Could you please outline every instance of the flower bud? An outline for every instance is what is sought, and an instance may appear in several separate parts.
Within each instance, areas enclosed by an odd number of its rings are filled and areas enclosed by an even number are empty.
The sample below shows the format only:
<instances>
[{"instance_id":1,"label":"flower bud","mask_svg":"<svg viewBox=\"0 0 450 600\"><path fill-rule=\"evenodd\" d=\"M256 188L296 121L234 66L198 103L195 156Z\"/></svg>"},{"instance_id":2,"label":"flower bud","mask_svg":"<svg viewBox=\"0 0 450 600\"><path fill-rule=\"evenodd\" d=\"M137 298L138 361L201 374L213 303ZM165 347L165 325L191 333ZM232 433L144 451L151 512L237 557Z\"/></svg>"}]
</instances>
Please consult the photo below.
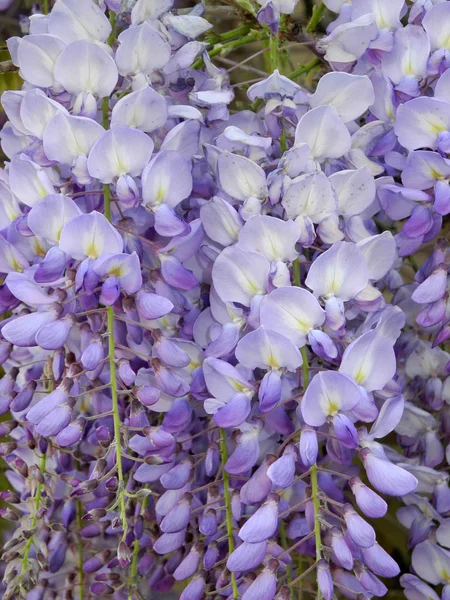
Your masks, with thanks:
<instances>
[{"instance_id":1,"label":"flower bud","mask_svg":"<svg viewBox=\"0 0 450 600\"><path fill-rule=\"evenodd\" d=\"M88 559L83 565L83 568L86 573L93 573L98 570L105 566L111 553L109 550L105 550Z\"/></svg>"},{"instance_id":2,"label":"flower bud","mask_svg":"<svg viewBox=\"0 0 450 600\"><path fill-rule=\"evenodd\" d=\"M129 548L123 539L119 544L117 555L121 568L124 568L130 563L131 559L131 553Z\"/></svg>"},{"instance_id":3,"label":"flower bud","mask_svg":"<svg viewBox=\"0 0 450 600\"><path fill-rule=\"evenodd\" d=\"M354 543L363 548L370 548L375 542L375 532L372 526L367 523L364 519L357 514L351 506L347 504L344 508L344 517L348 530L350 536Z\"/></svg>"},{"instance_id":4,"label":"flower bud","mask_svg":"<svg viewBox=\"0 0 450 600\"><path fill-rule=\"evenodd\" d=\"M178 581L184 580L189 578L196 572L200 562L201 556L203 552L203 542L197 542L175 570L173 574L174 579Z\"/></svg>"},{"instance_id":5,"label":"flower bud","mask_svg":"<svg viewBox=\"0 0 450 600\"><path fill-rule=\"evenodd\" d=\"M264 503L245 523L241 528L239 532L239 537L246 542L253 543L261 542L272 537L277 529L278 523L278 508L280 497L276 494L270 494Z\"/></svg>"},{"instance_id":6,"label":"flower bud","mask_svg":"<svg viewBox=\"0 0 450 600\"><path fill-rule=\"evenodd\" d=\"M362 483L359 477L355 477L350 480L350 486L354 495L359 508L360 508L365 515L371 518L379 518L385 516L387 509L387 504L379 495L372 491L369 487Z\"/></svg>"},{"instance_id":7,"label":"flower bud","mask_svg":"<svg viewBox=\"0 0 450 600\"><path fill-rule=\"evenodd\" d=\"M80 530L80 534L82 538L89 539L94 538L103 535L104 531L111 525L111 521L103 521L90 524L84 527Z\"/></svg>"},{"instance_id":8,"label":"flower bud","mask_svg":"<svg viewBox=\"0 0 450 600\"><path fill-rule=\"evenodd\" d=\"M325 600L332 600L334 587L329 568L328 563L324 560L320 560L317 567L317 578L318 586Z\"/></svg>"},{"instance_id":9,"label":"flower bud","mask_svg":"<svg viewBox=\"0 0 450 600\"><path fill-rule=\"evenodd\" d=\"M304 426L301 432L299 445L299 449L300 457L304 465L309 468L316 463L318 452L318 447L317 436L316 431L312 428L308 426Z\"/></svg>"},{"instance_id":10,"label":"flower bud","mask_svg":"<svg viewBox=\"0 0 450 600\"><path fill-rule=\"evenodd\" d=\"M213 568L217 561L219 553L217 542L213 541L208 546L204 555L203 561L203 565L205 569L209 570L209 569Z\"/></svg>"},{"instance_id":11,"label":"flower bud","mask_svg":"<svg viewBox=\"0 0 450 600\"><path fill-rule=\"evenodd\" d=\"M102 597L106 596L110 596L114 595L115 591L114 588L113 588L105 583L101 582L96 582L91 585L90 590L91 591L93 595Z\"/></svg>"},{"instance_id":12,"label":"flower bud","mask_svg":"<svg viewBox=\"0 0 450 600\"><path fill-rule=\"evenodd\" d=\"M203 597L205 585L206 575L205 571L201 571L197 574L196 574L186 587L185 587L180 596L180 600L199 600Z\"/></svg>"}]
</instances>

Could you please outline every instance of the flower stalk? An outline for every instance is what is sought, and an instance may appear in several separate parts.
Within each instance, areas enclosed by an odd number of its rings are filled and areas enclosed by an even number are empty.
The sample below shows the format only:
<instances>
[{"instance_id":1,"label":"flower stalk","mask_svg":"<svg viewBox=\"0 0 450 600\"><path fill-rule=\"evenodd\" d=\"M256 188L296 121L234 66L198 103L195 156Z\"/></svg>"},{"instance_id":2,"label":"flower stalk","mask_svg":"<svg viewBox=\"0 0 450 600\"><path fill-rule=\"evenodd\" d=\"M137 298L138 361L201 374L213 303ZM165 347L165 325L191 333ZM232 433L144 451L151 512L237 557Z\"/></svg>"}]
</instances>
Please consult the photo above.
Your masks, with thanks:
<instances>
[{"instance_id":1,"label":"flower stalk","mask_svg":"<svg viewBox=\"0 0 450 600\"><path fill-rule=\"evenodd\" d=\"M27 539L21 563L21 570L19 576L19 586L29 567L29 559L31 547L34 542L34 534ZM39 510L42 496L42 485L41 481L38 481L34 498L34 513L31 519L31 525L30 530L34 531L37 524L37 514ZM44 476L46 467L46 463L47 457L45 451L41 457L39 468L41 474Z\"/></svg>"},{"instance_id":2,"label":"flower stalk","mask_svg":"<svg viewBox=\"0 0 450 600\"><path fill-rule=\"evenodd\" d=\"M136 538L134 541L133 547L132 560L130 570L128 600L133 600L133 589L136 583L135 581L138 571L138 561L140 545L140 540ZM146 508L148 496L144 496L141 503L140 514L144 514Z\"/></svg>"},{"instance_id":3,"label":"flower stalk","mask_svg":"<svg viewBox=\"0 0 450 600\"><path fill-rule=\"evenodd\" d=\"M107 306L106 310L107 314L108 360L110 373L110 383L112 402L112 409L118 484L117 494L117 498L116 502L119 510L119 516L123 532L123 539L125 538L128 530L126 515L125 484L123 470L123 463L122 434L121 429L122 425L119 412L119 406L117 376L115 356L115 351L116 345L114 331L114 323L115 319L113 306ZM109 184L104 184L103 188L104 202L104 213L107 220L112 224L111 199L111 189ZM109 129L109 98L105 97L102 101L102 124L105 129ZM108 44L112 47L115 37L115 14L112 10L110 13L111 33L108 39Z\"/></svg>"},{"instance_id":4,"label":"flower stalk","mask_svg":"<svg viewBox=\"0 0 450 600\"><path fill-rule=\"evenodd\" d=\"M280 59L279 50L279 39L278 35L271 34L269 40L269 52L270 64L271 72L279 68Z\"/></svg>"},{"instance_id":5,"label":"flower stalk","mask_svg":"<svg viewBox=\"0 0 450 600\"><path fill-rule=\"evenodd\" d=\"M313 33L316 29L324 13L325 9L325 4L321 1L320 4L314 6L311 18L305 30L309 33Z\"/></svg>"},{"instance_id":6,"label":"flower stalk","mask_svg":"<svg viewBox=\"0 0 450 600\"><path fill-rule=\"evenodd\" d=\"M84 600L85 596L84 591L84 580L83 557L83 541L81 537L80 532L82 528L82 505L79 500L76 504L76 519L78 540L77 541L78 561L77 565L78 569L79 598L79 600Z\"/></svg>"},{"instance_id":7,"label":"flower stalk","mask_svg":"<svg viewBox=\"0 0 450 600\"><path fill-rule=\"evenodd\" d=\"M288 75L289 80L290 79L295 79L301 75L302 75L306 74L310 72L321 64L321 60L317 57L313 59L310 62L305 65L302 65Z\"/></svg>"},{"instance_id":8,"label":"flower stalk","mask_svg":"<svg viewBox=\"0 0 450 600\"><path fill-rule=\"evenodd\" d=\"M320 522L320 505L319 496L317 463L314 463L310 469L311 488L314 514L314 533L316 549L316 562L320 561L322 554L322 546ZM300 350L302 358L303 392L305 393L309 385L309 366L307 350L305 344ZM295 259L293 267L293 281L295 286L300 286L300 264L299 259ZM319 588L317 590L317 600L321 600L321 592Z\"/></svg>"},{"instance_id":9,"label":"flower stalk","mask_svg":"<svg viewBox=\"0 0 450 600\"><path fill-rule=\"evenodd\" d=\"M228 42L224 43L215 44L212 49L208 53L211 58L218 55L225 56L234 50L253 42L262 41L269 39L269 35L267 32L259 30L251 30L248 34L236 39L234 39ZM192 68L199 69L202 65L204 61L200 58L193 63Z\"/></svg>"},{"instance_id":10,"label":"flower stalk","mask_svg":"<svg viewBox=\"0 0 450 600\"><path fill-rule=\"evenodd\" d=\"M220 450L222 470L224 494L225 503L226 521L227 536L228 542L229 553L233 552L235 548L233 534L232 512L231 505L231 496L229 486L229 475L225 469L225 465L228 459L228 454L226 442L226 429L220 429ZM233 594L233 598L239 598L239 595L236 578L234 572L231 572L231 579Z\"/></svg>"},{"instance_id":11,"label":"flower stalk","mask_svg":"<svg viewBox=\"0 0 450 600\"><path fill-rule=\"evenodd\" d=\"M320 506L318 480L318 474L317 463L314 463L311 467L310 471L311 487L314 517L314 532L316 551L316 562L320 561L322 554L322 545L320 519ZM303 361L302 367L303 375L303 387L305 393L309 384L309 367L306 346L301 347L301 353ZM321 592L319 588L317 590L317 600L321 600Z\"/></svg>"}]
</instances>

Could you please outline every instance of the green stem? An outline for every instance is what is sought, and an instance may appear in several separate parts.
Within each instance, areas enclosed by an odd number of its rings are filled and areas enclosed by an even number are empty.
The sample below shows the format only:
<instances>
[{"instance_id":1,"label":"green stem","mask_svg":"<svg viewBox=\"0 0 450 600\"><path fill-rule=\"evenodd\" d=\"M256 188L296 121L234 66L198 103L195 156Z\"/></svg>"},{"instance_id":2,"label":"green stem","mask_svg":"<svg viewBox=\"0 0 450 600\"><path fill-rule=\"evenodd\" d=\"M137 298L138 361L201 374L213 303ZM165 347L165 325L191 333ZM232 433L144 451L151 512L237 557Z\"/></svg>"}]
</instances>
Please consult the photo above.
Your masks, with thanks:
<instances>
[{"instance_id":1,"label":"green stem","mask_svg":"<svg viewBox=\"0 0 450 600\"><path fill-rule=\"evenodd\" d=\"M109 97L104 97L102 100L102 126L106 129L110 128L109 127Z\"/></svg>"},{"instance_id":2,"label":"green stem","mask_svg":"<svg viewBox=\"0 0 450 600\"><path fill-rule=\"evenodd\" d=\"M294 79L303 74L309 73L310 71L316 67L321 64L321 63L320 59L316 57L311 61L305 65L303 65L299 67L294 71L290 74L288 76L289 79Z\"/></svg>"},{"instance_id":3,"label":"green stem","mask_svg":"<svg viewBox=\"0 0 450 600\"><path fill-rule=\"evenodd\" d=\"M311 468L311 482L314 516L315 523L314 526L315 537L316 551L316 561L320 561L322 553L321 531L319 518L320 508L318 492L317 462ZM321 593L318 587L317 594L317 600L321 600Z\"/></svg>"},{"instance_id":4,"label":"green stem","mask_svg":"<svg viewBox=\"0 0 450 600\"><path fill-rule=\"evenodd\" d=\"M311 18L305 30L309 33L313 33L316 29L323 15L325 10L325 6L323 2L318 5L314 6Z\"/></svg>"},{"instance_id":5,"label":"green stem","mask_svg":"<svg viewBox=\"0 0 450 600\"><path fill-rule=\"evenodd\" d=\"M236 38L245 35L249 32L251 28L251 24L245 24L239 27L222 34L219 36L221 41L223 42L235 39Z\"/></svg>"},{"instance_id":6,"label":"green stem","mask_svg":"<svg viewBox=\"0 0 450 600\"><path fill-rule=\"evenodd\" d=\"M79 600L84 600L84 582L83 559L83 541L79 533L83 526L81 518L82 518L82 506L79 500L76 505L76 516L78 535L78 566L79 588Z\"/></svg>"},{"instance_id":7,"label":"green stem","mask_svg":"<svg viewBox=\"0 0 450 600\"><path fill-rule=\"evenodd\" d=\"M111 223L111 192L110 187L107 183L103 186L104 204L104 210L105 216Z\"/></svg>"},{"instance_id":8,"label":"green stem","mask_svg":"<svg viewBox=\"0 0 450 600\"><path fill-rule=\"evenodd\" d=\"M123 539L127 535L128 528L126 517L125 488L122 460L121 429L121 422L119 412L118 391L115 354L114 317L114 310L112 306L107 306L107 313L108 356L110 372L110 383L111 391L114 434L116 455L118 486L118 504L123 532ZM104 213L109 222L112 222L111 207L111 193L109 184L103 185L104 199ZM109 129L109 98L105 97L102 101L102 124L105 129ZM112 29L108 41L109 45L114 44L115 34L115 13L110 11L110 21Z\"/></svg>"},{"instance_id":9,"label":"green stem","mask_svg":"<svg viewBox=\"0 0 450 600\"><path fill-rule=\"evenodd\" d=\"M208 47L211 48L219 44L233 40L247 34L252 28L252 26L250 23L246 23L236 28L221 34L219 34L208 32L208 37L207 39L208 43Z\"/></svg>"},{"instance_id":10,"label":"green stem","mask_svg":"<svg viewBox=\"0 0 450 600\"><path fill-rule=\"evenodd\" d=\"M107 306L107 313L108 351L110 374L110 381L112 400L113 422L115 443L118 484L118 492L119 496L118 501L120 515L123 531L123 537L127 535L128 527L126 517L125 490L122 460L121 433L121 424L119 412L118 393L117 379L115 359L114 317L113 306ZM110 207L105 203L105 216L110 215Z\"/></svg>"},{"instance_id":11,"label":"green stem","mask_svg":"<svg viewBox=\"0 0 450 600\"><path fill-rule=\"evenodd\" d=\"M137 574L138 566L138 557L140 545L140 540L135 538L133 549L133 553L130 574L130 581L129 579L130 589L134 584L134 580ZM145 498L142 500L140 513L142 514L145 510L147 502L147 497L143 497ZM131 588L128 593L128 600L133 600L133 594Z\"/></svg>"},{"instance_id":12,"label":"green stem","mask_svg":"<svg viewBox=\"0 0 450 600\"><path fill-rule=\"evenodd\" d=\"M130 586L132 586L137 572L138 561L139 545L139 540L135 539L133 549L133 554L131 567L130 578ZM128 593L128 600L133 600L133 593L131 588Z\"/></svg>"},{"instance_id":13,"label":"green stem","mask_svg":"<svg viewBox=\"0 0 450 600\"><path fill-rule=\"evenodd\" d=\"M45 15L49 13L49 0L43 0L42 9L43 14Z\"/></svg>"},{"instance_id":14,"label":"green stem","mask_svg":"<svg viewBox=\"0 0 450 600\"><path fill-rule=\"evenodd\" d=\"M232 519L231 500L229 485L229 475L225 469L225 465L228 459L228 454L226 442L226 431L223 429L220 430L220 445L224 493L226 512L226 522L228 542L228 547L230 555L234 550L233 527ZM231 572L231 579L233 594L233 598L239 598L239 594L237 586L236 578L233 572Z\"/></svg>"},{"instance_id":15,"label":"green stem","mask_svg":"<svg viewBox=\"0 0 450 600\"><path fill-rule=\"evenodd\" d=\"M313 504L314 518L314 528L316 551L316 561L321 560L322 550L321 531L319 518L320 510L320 505L318 491L318 483L317 462L310 468L311 487ZM309 371L308 358L305 345L301 349L301 353L303 360L302 371L303 369L303 390L305 392L309 384ZM316 600L321 600L321 593L318 587Z\"/></svg>"},{"instance_id":16,"label":"green stem","mask_svg":"<svg viewBox=\"0 0 450 600\"><path fill-rule=\"evenodd\" d=\"M287 136L286 132L283 126L283 130L279 140L280 144L280 149L282 156L287 150Z\"/></svg>"},{"instance_id":17,"label":"green stem","mask_svg":"<svg viewBox=\"0 0 450 600\"><path fill-rule=\"evenodd\" d=\"M24 550L24 554L22 559L21 570L19 577L19 583L26 572L27 572L29 564L29 556L34 537L33 535L28 538ZM39 509L42 495L42 486L41 482L38 482L35 495L34 502L34 513L31 520L31 530L35 529L37 522L37 513ZM46 455L45 453L41 455L40 468L40 473L44 476L46 465Z\"/></svg>"},{"instance_id":18,"label":"green stem","mask_svg":"<svg viewBox=\"0 0 450 600\"><path fill-rule=\"evenodd\" d=\"M274 70L279 68L279 39L277 35L270 35L269 44L269 52L271 71L273 72Z\"/></svg>"},{"instance_id":19,"label":"green stem","mask_svg":"<svg viewBox=\"0 0 450 600\"><path fill-rule=\"evenodd\" d=\"M301 353L303 361L302 367L303 377L303 391L305 392L309 384L309 371L308 358L306 349L306 345L301 348Z\"/></svg>"},{"instance_id":20,"label":"green stem","mask_svg":"<svg viewBox=\"0 0 450 600\"><path fill-rule=\"evenodd\" d=\"M222 53L226 54L231 51L237 48L258 40L268 39L268 34L264 32L255 30L250 32L246 35L238 39L233 40L225 44L220 44L215 46L209 53L210 57L212 57Z\"/></svg>"},{"instance_id":21,"label":"green stem","mask_svg":"<svg viewBox=\"0 0 450 600\"><path fill-rule=\"evenodd\" d=\"M108 38L108 43L111 47L112 46L115 40L116 17L116 16L115 12L111 11L110 11L109 15L109 19L111 26L111 30L110 34Z\"/></svg>"},{"instance_id":22,"label":"green stem","mask_svg":"<svg viewBox=\"0 0 450 600\"><path fill-rule=\"evenodd\" d=\"M316 551L316 561L321 560L322 550L321 531L319 517L320 511L320 507L318 491L318 485L317 462L310 468L311 487L314 516L314 528ZM302 357L303 391L305 393L310 383L308 357L306 347L305 345L300 349ZM300 271L298 258L294 262L294 285L300 285ZM316 600L321 600L321 592L318 586ZM298 274L296 274L296 262L298 265Z\"/></svg>"},{"instance_id":23,"label":"green stem","mask_svg":"<svg viewBox=\"0 0 450 600\"><path fill-rule=\"evenodd\" d=\"M237 5L244 10L249 13L256 17L256 11L254 7L249 0L234 0Z\"/></svg>"},{"instance_id":24,"label":"green stem","mask_svg":"<svg viewBox=\"0 0 450 600\"><path fill-rule=\"evenodd\" d=\"M235 49L252 42L268 39L269 35L265 32L253 30L246 35L223 44L221 43L215 45L209 52L210 59L211 58L220 54L224 55L224 56ZM202 65L204 61L200 58L193 63L192 68L199 69Z\"/></svg>"},{"instance_id":25,"label":"green stem","mask_svg":"<svg viewBox=\"0 0 450 600\"><path fill-rule=\"evenodd\" d=\"M300 262L298 258L294 260L293 265L293 282L294 286L296 286L300 287L301 283L300 276Z\"/></svg>"}]
</instances>

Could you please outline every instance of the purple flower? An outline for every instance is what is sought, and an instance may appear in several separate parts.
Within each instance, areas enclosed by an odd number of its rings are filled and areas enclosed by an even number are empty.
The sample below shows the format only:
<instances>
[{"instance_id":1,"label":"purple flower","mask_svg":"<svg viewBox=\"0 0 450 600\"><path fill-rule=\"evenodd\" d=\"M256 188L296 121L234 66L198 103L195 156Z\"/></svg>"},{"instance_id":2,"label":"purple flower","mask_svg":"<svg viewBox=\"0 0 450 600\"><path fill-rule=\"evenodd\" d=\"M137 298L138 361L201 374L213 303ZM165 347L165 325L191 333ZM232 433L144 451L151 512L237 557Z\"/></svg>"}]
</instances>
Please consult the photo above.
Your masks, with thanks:
<instances>
[{"instance_id":1,"label":"purple flower","mask_svg":"<svg viewBox=\"0 0 450 600\"><path fill-rule=\"evenodd\" d=\"M275 494L269 496L262 506L250 517L239 531L239 536L244 542L255 543L262 542L272 537L278 526L278 511L279 497Z\"/></svg>"},{"instance_id":2,"label":"purple flower","mask_svg":"<svg viewBox=\"0 0 450 600\"><path fill-rule=\"evenodd\" d=\"M250 543L244 542L237 547L227 560L227 567L231 572L240 571L245 571L253 569L260 565L266 553L267 545L267 541L263 541L258 543Z\"/></svg>"},{"instance_id":3,"label":"purple flower","mask_svg":"<svg viewBox=\"0 0 450 600\"><path fill-rule=\"evenodd\" d=\"M411 492L417 487L417 480L411 473L387 460L377 456L366 449L362 453L362 458L369 481L374 486L376 490L382 493L395 496L401 496Z\"/></svg>"},{"instance_id":4,"label":"purple flower","mask_svg":"<svg viewBox=\"0 0 450 600\"><path fill-rule=\"evenodd\" d=\"M326 34L317 28L324 6L316 7L306 27L324 61L315 59L289 76L281 57L299 24L290 18L297 0L261 0L258 11L242 2L246 17L239 28L212 32L202 3L181 10L170 0L138 0L128 7L115 0L56 0L48 13L31 15L25 36L8 39L8 50L24 84L22 90L7 90L1 98L7 120L0 135L6 164L0 171L0 364L0 414L10 414L1 426L0 456L12 491L2 494L2 515L13 525L12 536L4 541L4 598L52 596L64 587L66 595L129 596L148 588L150 594L178 589L183 600L199 600L212 592L245 599L288 600L292 581L302 575L304 588L329 600L337 593L380 598L398 584L377 579L398 576L400 569L391 555L402 554L402 585L409 600L448 598L448 519L450 496L447 473L450 389L447 220L450 210L450 57L448 49L449 3L326 0ZM243 44L232 60L249 59L245 42L254 41L256 54L268 41L271 69L242 95L236 96L235 68L225 69L222 58ZM398 535L387 551L377 542L395 503L397 522L409 532L406 549ZM316 565L297 560L296 556L316 556Z\"/></svg>"},{"instance_id":5,"label":"purple flower","mask_svg":"<svg viewBox=\"0 0 450 600\"><path fill-rule=\"evenodd\" d=\"M319 373L314 377L306 392L301 404L301 412L304 419L307 424L315 427L323 425L326 421L327 417L337 415L339 412L348 411L355 407L360 400L361 394L357 385L351 378L342 374L329 371Z\"/></svg>"},{"instance_id":6,"label":"purple flower","mask_svg":"<svg viewBox=\"0 0 450 600\"><path fill-rule=\"evenodd\" d=\"M348 530L350 536L353 542L359 546L365 548L371 548L375 542L375 531L368 523L353 510L351 506L346 505L344 512L344 517Z\"/></svg>"}]
</instances>

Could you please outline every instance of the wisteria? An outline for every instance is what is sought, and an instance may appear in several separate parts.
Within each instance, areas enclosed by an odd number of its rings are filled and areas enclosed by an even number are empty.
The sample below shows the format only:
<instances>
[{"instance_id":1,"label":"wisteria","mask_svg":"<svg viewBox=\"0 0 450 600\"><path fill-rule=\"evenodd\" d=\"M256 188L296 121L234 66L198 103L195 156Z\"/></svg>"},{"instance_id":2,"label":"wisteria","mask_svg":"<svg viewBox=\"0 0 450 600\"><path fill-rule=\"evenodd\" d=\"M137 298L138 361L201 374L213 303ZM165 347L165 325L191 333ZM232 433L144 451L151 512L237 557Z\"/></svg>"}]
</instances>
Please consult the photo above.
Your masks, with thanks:
<instances>
[{"instance_id":1,"label":"wisteria","mask_svg":"<svg viewBox=\"0 0 450 600\"><path fill-rule=\"evenodd\" d=\"M450 183L450 1L328 0L316 6L295 43L309 47L315 58L288 74L282 59L289 51L296 0L236 0L235 9L246 18L236 32L215 33L201 2L183 9L171 0L58 0L30 17L28 34L7 40L12 62L24 82L21 91L6 90L0 100L8 119L0 134L6 164L0 171L0 365L0 454L9 486L0 495L5 528L2 560L3 600L90 599L143 600L171 590L182 600L290 600L384 597L395 584L409 600L450 599L450 312L448 306ZM256 40L267 55L270 72L242 87L247 98L238 98L228 70L214 58ZM385 545L388 537L406 539L401 559ZM326 35L316 32L326 14Z\"/></svg>"}]
</instances>

